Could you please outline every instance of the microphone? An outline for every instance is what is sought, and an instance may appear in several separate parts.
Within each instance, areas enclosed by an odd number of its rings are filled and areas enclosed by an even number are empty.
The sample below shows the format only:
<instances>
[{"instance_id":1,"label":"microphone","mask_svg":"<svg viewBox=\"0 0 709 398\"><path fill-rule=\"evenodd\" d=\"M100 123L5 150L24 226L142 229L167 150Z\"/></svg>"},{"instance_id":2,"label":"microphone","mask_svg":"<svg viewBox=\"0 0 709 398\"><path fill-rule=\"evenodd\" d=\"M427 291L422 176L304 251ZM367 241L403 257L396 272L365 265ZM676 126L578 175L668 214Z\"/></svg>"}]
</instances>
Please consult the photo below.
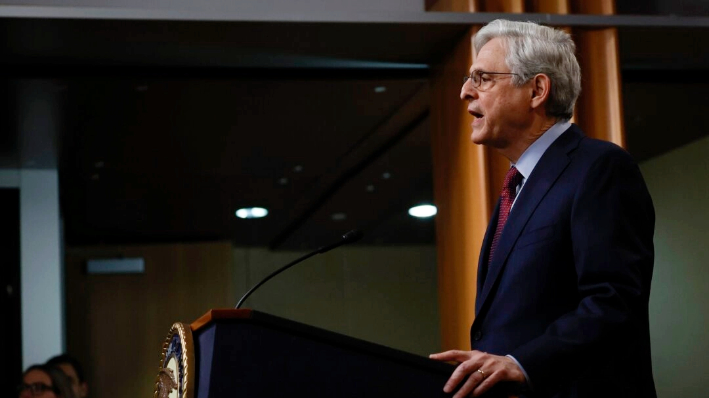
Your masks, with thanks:
<instances>
[{"instance_id":1,"label":"microphone","mask_svg":"<svg viewBox=\"0 0 709 398\"><path fill-rule=\"evenodd\" d=\"M322 246L314 251L307 254L278 269L259 282L243 295L234 309L239 309L245 300L259 287L278 274L295 265L317 254L321 254L343 245L357 241L363 237L363 233L358 230L352 230L342 235L341 239L329 245Z\"/></svg>"}]
</instances>

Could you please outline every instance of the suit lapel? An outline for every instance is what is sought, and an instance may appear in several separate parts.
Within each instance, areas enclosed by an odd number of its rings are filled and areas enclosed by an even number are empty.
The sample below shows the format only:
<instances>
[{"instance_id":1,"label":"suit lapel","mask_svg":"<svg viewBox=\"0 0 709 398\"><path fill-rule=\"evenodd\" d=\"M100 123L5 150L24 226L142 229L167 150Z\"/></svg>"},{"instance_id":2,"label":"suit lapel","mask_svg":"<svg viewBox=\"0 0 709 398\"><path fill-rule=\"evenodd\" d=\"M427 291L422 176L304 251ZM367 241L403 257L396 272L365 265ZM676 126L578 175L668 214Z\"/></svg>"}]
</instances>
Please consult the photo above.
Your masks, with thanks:
<instances>
[{"instance_id":1,"label":"suit lapel","mask_svg":"<svg viewBox=\"0 0 709 398\"><path fill-rule=\"evenodd\" d=\"M567 154L577 146L583 136L576 126L572 125L569 129L558 138L547 150L541 158L526 182L509 216L499 240L495 255L487 267L487 273L481 294L477 294L476 307L476 314L480 312L489 298L491 290L500 276L506 264L507 259L518 238L527 222L536 209L543 198L569 163L570 159ZM490 234L490 225L486 234L484 252L487 253L489 249L488 235ZM481 255L479 266L484 264L485 259Z\"/></svg>"}]
</instances>

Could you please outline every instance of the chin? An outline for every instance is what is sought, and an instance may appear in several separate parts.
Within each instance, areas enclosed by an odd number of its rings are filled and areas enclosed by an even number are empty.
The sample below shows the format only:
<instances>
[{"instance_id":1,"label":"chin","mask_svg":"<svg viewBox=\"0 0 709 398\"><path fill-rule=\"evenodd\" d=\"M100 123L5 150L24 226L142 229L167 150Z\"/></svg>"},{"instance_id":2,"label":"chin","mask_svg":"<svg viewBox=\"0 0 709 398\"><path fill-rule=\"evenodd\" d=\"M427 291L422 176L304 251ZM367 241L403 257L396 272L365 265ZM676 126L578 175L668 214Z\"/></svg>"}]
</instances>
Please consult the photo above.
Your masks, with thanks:
<instances>
[{"instance_id":1,"label":"chin","mask_svg":"<svg viewBox=\"0 0 709 398\"><path fill-rule=\"evenodd\" d=\"M509 146L509 142L499 137L493 137L488 135L482 134L477 134L476 135L474 131L471 137L471 141L478 145L483 145L492 148L500 150L507 148Z\"/></svg>"},{"instance_id":2,"label":"chin","mask_svg":"<svg viewBox=\"0 0 709 398\"><path fill-rule=\"evenodd\" d=\"M470 138L472 142L478 145L489 145L491 141L490 138L485 135L483 131L479 133L475 131L473 131Z\"/></svg>"}]
</instances>

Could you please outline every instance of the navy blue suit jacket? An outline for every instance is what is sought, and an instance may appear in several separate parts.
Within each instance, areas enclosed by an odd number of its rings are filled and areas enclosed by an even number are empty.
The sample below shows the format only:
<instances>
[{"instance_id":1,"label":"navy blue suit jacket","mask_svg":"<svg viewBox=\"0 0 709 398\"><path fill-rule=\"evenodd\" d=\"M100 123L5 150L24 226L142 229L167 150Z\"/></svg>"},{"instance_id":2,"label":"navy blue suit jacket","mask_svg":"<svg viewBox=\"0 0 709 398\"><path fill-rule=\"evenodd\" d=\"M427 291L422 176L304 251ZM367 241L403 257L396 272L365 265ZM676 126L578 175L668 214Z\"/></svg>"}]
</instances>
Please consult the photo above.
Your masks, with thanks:
<instances>
[{"instance_id":1,"label":"navy blue suit jacket","mask_svg":"<svg viewBox=\"0 0 709 398\"><path fill-rule=\"evenodd\" d=\"M628 153L614 144L585 137L577 126L572 125L545 152L528 178L515 203L501 236L494 256L488 265L487 260L499 210L499 202L488 228L480 255L475 320L471 328L471 343L473 349L500 355L510 354L518 360L528 374L531 385L530 397L656 397L651 366L648 314L648 305L654 258L653 239L655 218L651 199L637 165Z\"/></svg>"}]
</instances>

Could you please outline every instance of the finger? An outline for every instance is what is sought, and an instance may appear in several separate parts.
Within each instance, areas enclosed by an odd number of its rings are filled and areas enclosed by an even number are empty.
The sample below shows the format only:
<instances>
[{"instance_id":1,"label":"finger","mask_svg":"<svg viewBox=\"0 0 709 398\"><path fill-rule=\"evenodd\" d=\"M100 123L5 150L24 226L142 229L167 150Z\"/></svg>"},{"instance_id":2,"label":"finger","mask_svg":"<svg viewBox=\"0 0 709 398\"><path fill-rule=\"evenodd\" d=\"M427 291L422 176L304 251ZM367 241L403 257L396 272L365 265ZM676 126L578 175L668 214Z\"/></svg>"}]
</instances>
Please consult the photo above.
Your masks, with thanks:
<instances>
[{"instance_id":1,"label":"finger","mask_svg":"<svg viewBox=\"0 0 709 398\"><path fill-rule=\"evenodd\" d=\"M482 380L482 375L476 371L471 374L463 385L456 393L452 398L460 398L467 397L476 387Z\"/></svg>"},{"instance_id":2,"label":"finger","mask_svg":"<svg viewBox=\"0 0 709 398\"><path fill-rule=\"evenodd\" d=\"M428 355L430 359L445 361L452 361L463 362L475 358L483 360L489 356L487 353L475 350L471 351L453 350Z\"/></svg>"},{"instance_id":3,"label":"finger","mask_svg":"<svg viewBox=\"0 0 709 398\"><path fill-rule=\"evenodd\" d=\"M479 383L473 391L473 397L477 397L483 394L504 378L504 371L496 371L490 374Z\"/></svg>"},{"instance_id":4,"label":"finger","mask_svg":"<svg viewBox=\"0 0 709 398\"><path fill-rule=\"evenodd\" d=\"M453 391L457 385L461 383L467 376L477 371L479 367L474 361L468 360L458 365L447 382L444 387L444 392L449 393Z\"/></svg>"},{"instance_id":5,"label":"finger","mask_svg":"<svg viewBox=\"0 0 709 398\"><path fill-rule=\"evenodd\" d=\"M463 362L470 359L470 351L452 350L443 352L429 355L429 358L442 361L452 361Z\"/></svg>"}]
</instances>

